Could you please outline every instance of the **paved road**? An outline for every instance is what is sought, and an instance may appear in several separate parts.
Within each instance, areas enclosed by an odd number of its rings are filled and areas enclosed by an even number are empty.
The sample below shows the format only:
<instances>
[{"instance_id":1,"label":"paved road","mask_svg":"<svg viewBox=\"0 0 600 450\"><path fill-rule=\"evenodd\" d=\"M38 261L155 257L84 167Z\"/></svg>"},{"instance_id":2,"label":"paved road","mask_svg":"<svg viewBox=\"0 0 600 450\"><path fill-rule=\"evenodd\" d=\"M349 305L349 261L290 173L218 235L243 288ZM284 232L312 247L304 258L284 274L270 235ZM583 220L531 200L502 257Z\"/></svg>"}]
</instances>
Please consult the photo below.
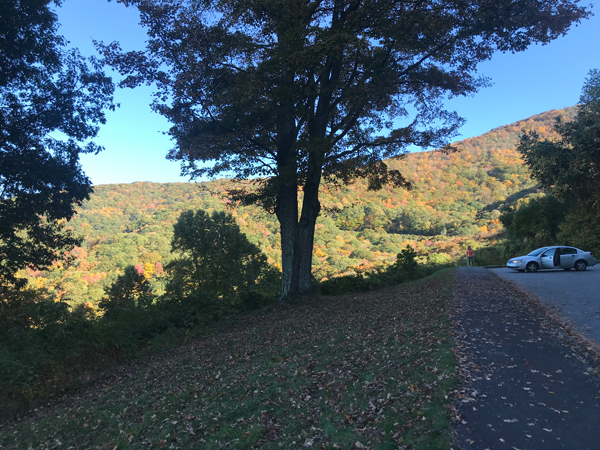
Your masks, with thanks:
<instances>
[{"instance_id":1,"label":"paved road","mask_svg":"<svg viewBox=\"0 0 600 450\"><path fill-rule=\"evenodd\" d=\"M459 447L463 450L598 450L600 446L598 431L598 418L600 414L600 380L573 348L565 344L564 335L539 311L529 305L523 298L522 294L484 269L460 267L457 272L454 286L453 317L456 323L455 338L463 382L459 389L456 407L462 419L456 428Z\"/></svg>"},{"instance_id":2,"label":"paved road","mask_svg":"<svg viewBox=\"0 0 600 450\"><path fill-rule=\"evenodd\" d=\"M501 277L515 282L523 288L538 295L545 303L559 307L565 317L573 323L582 333L600 343L600 264L582 272L558 270L542 271L535 273L519 272L506 268L489 270Z\"/></svg>"}]
</instances>

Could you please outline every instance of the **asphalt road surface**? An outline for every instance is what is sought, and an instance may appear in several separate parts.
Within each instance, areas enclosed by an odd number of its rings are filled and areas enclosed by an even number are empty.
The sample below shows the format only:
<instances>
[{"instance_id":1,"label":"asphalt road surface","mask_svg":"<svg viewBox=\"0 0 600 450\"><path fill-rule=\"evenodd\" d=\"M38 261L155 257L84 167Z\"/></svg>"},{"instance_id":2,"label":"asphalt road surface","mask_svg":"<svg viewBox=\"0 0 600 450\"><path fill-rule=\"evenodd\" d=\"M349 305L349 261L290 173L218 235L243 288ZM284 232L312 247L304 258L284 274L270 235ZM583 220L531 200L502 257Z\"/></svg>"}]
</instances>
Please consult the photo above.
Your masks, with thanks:
<instances>
[{"instance_id":1,"label":"asphalt road surface","mask_svg":"<svg viewBox=\"0 0 600 450\"><path fill-rule=\"evenodd\" d=\"M454 335L462 380L456 400L456 408L461 418L456 427L458 446L464 450L600 450L598 429L600 380L573 348L565 344L563 336L546 318L544 314L529 305L515 289L483 268L459 267L455 279L452 317L455 322ZM549 277L560 278L561 273L542 274L540 279ZM599 270L585 274L593 277L600 274Z\"/></svg>"},{"instance_id":2,"label":"asphalt road surface","mask_svg":"<svg viewBox=\"0 0 600 450\"><path fill-rule=\"evenodd\" d=\"M549 305L554 305L561 309L564 317L571 321L582 333L600 343L600 264L581 272L560 270L546 270L535 273L519 272L507 268L493 269L488 269L503 278L513 281L528 291L536 294Z\"/></svg>"}]
</instances>

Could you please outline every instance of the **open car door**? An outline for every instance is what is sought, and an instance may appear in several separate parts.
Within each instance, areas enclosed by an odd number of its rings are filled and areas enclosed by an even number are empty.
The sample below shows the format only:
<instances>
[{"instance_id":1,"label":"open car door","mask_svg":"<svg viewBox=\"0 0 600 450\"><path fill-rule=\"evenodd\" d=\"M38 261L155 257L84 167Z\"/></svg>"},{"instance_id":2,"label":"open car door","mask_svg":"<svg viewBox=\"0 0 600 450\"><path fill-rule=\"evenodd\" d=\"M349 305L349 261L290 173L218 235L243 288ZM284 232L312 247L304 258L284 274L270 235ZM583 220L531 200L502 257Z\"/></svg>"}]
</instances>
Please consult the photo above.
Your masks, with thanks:
<instances>
[{"instance_id":1,"label":"open car door","mask_svg":"<svg viewBox=\"0 0 600 450\"><path fill-rule=\"evenodd\" d=\"M555 268L554 263L554 254L556 249L555 248L551 248L543 253L540 258L541 266L542 269L551 269Z\"/></svg>"}]
</instances>

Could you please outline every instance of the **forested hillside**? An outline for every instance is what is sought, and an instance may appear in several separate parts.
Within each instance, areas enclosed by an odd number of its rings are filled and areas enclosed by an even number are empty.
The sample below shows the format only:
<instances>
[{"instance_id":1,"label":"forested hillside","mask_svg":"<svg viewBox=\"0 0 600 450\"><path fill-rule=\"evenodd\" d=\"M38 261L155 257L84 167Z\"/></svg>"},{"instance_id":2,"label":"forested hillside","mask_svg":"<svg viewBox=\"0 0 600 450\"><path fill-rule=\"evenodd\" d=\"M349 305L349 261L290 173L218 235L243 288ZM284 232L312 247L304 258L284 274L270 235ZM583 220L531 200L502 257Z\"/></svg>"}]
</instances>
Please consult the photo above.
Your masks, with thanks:
<instances>
[{"instance_id":1,"label":"forested hillside","mask_svg":"<svg viewBox=\"0 0 600 450\"><path fill-rule=\"evenodd\" d=\"M415 248L422 262L448 263L462 255L467 244L476 245L475 241L492 240L502 226L498 220L502 206L531 191L534 185L516 149L522 129L536 131L544 138L552 138L554 119L561 114L569 119L574 116L575 108L547 112L491 131L481 136L455 143L460 152L449 154L430 152L409 154L404 159L389 161L390 166L401 171L413 185L413 190L385 188L379 191L368 191L366 182L358 181L348 186L324 185L321 195L323 210L317 224L313 262L316 279L342 274L350 269L370 270L393 263L398 252L408 244ZM234 206L226 197L226 191L237 186L230 180L222 179L203 183L140 183L96 186L93 196L83 204L69 226L84 238L82 246L59 258L49 272L29 271L21 275L28 277L32 287L46 290L48 295L75 304L90 302L96 306L104 294L104 289L112 284L128 265L134 265L152 282L156 292L161 293L164 268L175 255L171 254L172 227L181 212L190 209L229 210L251 242L258 244L275 267L280 263L278 224L274 216L257 207Z\"/></svg>"}]
</instances>

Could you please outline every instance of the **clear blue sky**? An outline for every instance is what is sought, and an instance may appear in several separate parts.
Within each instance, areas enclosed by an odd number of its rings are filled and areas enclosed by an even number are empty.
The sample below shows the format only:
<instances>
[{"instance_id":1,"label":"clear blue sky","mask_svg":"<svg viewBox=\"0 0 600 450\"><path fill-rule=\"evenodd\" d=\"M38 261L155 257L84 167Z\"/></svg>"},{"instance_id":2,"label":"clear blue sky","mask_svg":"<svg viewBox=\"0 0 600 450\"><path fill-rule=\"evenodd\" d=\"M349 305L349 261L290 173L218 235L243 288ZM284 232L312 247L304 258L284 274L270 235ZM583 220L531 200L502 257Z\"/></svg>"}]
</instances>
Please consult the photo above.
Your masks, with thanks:
<instances>
[{"instance_id":1,"label":"clear blue sky","mask_svg":"<svg viewBox=\"0 0 600 450\"><path fill-rule=\"evenodd\" d=\"M524 52L515 54L496 54L491 60L480 65L480 73L491 78L494 85L468 98L456 98L447 102L448 109L455 110L468 121L461 130L461 139L482 134L496 127L517 121L548 110L562 108L576 104L587 72L594 68L600 69L600 0L592 0L595 16L570 30L568 34L546 46L534 46ZM171 146L170 138L160 133L169 129L168 121L150 110L152 88L143 88L118 90L115 97L121 107L107 115L107 124L103 126L96 141L107 149L98 155L82 155L82 166L94 184L127 183L138 181L171 182L189 180L180 176L179 163L164 159ZM106 0L65 0L62 7L57 10L62 34L85 55L97 54L92 44L93 39L106 42L119 41L125 50L142 50L146 37L145 32L138 24L137 10Z\"/></svg>"}]
</instances>

